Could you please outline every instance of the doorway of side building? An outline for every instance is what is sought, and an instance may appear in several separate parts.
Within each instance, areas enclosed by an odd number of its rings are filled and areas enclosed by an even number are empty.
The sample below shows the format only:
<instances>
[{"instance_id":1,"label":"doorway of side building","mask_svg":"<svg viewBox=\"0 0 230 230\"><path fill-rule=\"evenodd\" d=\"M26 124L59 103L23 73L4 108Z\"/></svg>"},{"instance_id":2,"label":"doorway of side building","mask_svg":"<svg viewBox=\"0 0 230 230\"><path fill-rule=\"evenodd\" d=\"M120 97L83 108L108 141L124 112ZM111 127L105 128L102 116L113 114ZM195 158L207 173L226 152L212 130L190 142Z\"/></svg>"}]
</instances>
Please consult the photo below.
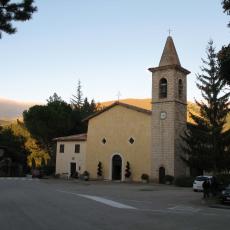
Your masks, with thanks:
<instances>
[{"instance_id":1,"label":"doorway of side building","mask_svg":"<svg viewBox=\"0 0 230 230\"><path fill-rule=\"evenodd\" d=\"M162 184L164 183L165 172L165 168L164 167L160 167L159 170L159 183Z\"/></svg>"},{"instance_id":2,"label":"doorway of side building","mask_svg":"<svg viewBox=\"0 0 230 230\"><path fill-rule=\"evenodd\" d=\"M117 155L114 155L112 159L112 180L121 180L122 178L122 160L121 156Z\"/></svg>"},{"instance_id":3,"label":"doorway of side building","mask_svg":"<svg viewBox=\"0 0 230 230\"><path fill-rule=\"evenodd\" d=\"M70 175L71 177L75 177L76 173L76 163L75 162L71 162L70 165Z\"/></svg>"}]
</instances>

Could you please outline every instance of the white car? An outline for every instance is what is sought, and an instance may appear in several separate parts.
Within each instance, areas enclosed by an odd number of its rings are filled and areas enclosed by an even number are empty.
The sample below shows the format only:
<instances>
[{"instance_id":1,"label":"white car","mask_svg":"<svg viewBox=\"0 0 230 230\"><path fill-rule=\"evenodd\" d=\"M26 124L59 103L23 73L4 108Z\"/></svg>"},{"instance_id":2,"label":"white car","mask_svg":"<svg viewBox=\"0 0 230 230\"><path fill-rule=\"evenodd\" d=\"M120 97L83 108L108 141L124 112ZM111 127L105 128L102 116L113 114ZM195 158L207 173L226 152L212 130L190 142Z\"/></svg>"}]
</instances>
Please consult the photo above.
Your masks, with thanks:
<instances>
[{"instance_id":1,"label":"white car","mask_svg":"<svg viewBox=\"0 0 230 230\"><path fill-rule=\"evenodd\" d=\"M203 186L202 186L204 181L207 180L211 181L212 177L213 176L197 176L193 183L193 190L196 191L203 191Z\"/></svg>"}]
</instances>

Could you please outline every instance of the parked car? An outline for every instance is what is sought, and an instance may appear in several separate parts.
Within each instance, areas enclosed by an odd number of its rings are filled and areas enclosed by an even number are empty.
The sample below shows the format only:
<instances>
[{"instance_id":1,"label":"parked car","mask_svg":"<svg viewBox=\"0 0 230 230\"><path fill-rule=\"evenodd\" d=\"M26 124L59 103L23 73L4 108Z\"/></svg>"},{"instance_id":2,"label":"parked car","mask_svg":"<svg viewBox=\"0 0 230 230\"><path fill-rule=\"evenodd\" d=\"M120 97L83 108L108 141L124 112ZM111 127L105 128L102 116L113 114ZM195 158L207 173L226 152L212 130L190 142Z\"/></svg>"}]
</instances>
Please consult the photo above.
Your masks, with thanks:
<instances>
[{"instance_id":1,"label":"parked car","mask_svg":"<svg viewBox=\"0 0 230 230\"><path fill-rule=\"evenodd\" d=\"M202 186L204 181L209 180L211 181L212 180L212 176L208 176L202 175L204 176L197 176L194 181L193 184L193 190L196 191L203 191L203 186Z\"/></svg>"},{"instance_id":2,"label":"parked car","mask_svg":"<svg viewBox=\"0 0 230 230\"><path fill-rule=\"evenodd\" d=\"M221 199L222 203L226 203L230 202L230 185L227 186L229 187L226 187L223 191L222 189L221 196L220 195Z\"/></svg>"},{"instance_id":3,"label":"parked car","mask_svg":"<svg viewBox=\"0 0 230 230\"><path fill-rule=\"evenodd\" d=\"M41 171L38 169L33 169L32 172L32 178L41 178L42 176Z\"/></svg>"}]
</instances>

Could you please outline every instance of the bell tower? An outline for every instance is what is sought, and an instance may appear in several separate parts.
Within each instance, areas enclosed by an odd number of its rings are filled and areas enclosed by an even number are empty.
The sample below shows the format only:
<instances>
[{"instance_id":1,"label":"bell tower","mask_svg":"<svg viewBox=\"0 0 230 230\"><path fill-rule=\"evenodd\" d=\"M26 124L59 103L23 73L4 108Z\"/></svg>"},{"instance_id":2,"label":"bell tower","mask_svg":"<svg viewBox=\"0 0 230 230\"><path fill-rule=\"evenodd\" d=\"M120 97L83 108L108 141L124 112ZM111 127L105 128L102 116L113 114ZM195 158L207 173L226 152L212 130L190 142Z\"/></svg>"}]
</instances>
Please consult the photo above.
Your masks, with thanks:
<instances>
[{"instance_id":1,"label":"bell tower","mask_svg":"<svg viewBox=\"0 0 230 230\"><path fill-rule=\"evenodd\" d=\"M174 44L172 37L168 36L160 61L159 66L154 68L149 68L149 71L152 72L152 111L151 144L152 166L152 179L161 183L163 179L164 175L171 175L175 177L186 174L186 167L184 163L181 159L183 153L180 147L181 137L186 126L187 118L187 82L186 77L190 72L181 66Z\"/></svg>"}]
</instances>

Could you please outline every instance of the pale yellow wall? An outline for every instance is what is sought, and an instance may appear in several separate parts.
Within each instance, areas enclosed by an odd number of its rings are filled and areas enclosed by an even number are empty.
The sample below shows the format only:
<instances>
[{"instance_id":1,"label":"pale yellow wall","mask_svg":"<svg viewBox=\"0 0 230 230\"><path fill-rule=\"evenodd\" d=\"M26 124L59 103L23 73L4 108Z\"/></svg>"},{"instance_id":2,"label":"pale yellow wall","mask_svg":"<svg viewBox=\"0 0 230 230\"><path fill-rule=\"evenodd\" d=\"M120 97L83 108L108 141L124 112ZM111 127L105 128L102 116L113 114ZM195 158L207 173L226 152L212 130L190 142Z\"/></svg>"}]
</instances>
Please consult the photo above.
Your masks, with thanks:
<instances>
[{"instance_id":1,"label":"pale yellow wall","mask_svg":"<svg viewBox=\"0 0 230 230\"><path fill-rule=\"evenodd\" d=\"M56 162L56 174L61 174L66 173L70 174L70 164L71 162L75 162L76 164L76 171L78 171L79 173L83 173L85 164L86 144L86 142L84 141L58 141L57 143ZM80 144L80 153L74 153L75 149L75 144ZM64 144L64 153L61 153L59 152L60 148L60 144ZM81 168L80 171L79 171L79 167Z\"/></svg>"},{"instance_id":2,"label":"pale yellow wall","mask_svg":"<svg viewBox=\"0 0 230 230\"><path fill-rule=\"evenodd\" d=\"M114 154L119 153L122 157L123 169L122 175L124 180L125 166L127 161L129 160L132 174L132 179L135 181L139 181L142 173L146 173L150 175L150 143L151 115L146 114L139 112L117 105L107 111L89 120L87 139L86 169L90 172L90 178L97 178L97 165L100 160L102 163L104 179L111 179L111 159ZM132 145L128 141L130 137L133 137L135 141ZM105 145L101 143L103 138L106 138L107 142Z\"/></svg>"}]
</instances>

